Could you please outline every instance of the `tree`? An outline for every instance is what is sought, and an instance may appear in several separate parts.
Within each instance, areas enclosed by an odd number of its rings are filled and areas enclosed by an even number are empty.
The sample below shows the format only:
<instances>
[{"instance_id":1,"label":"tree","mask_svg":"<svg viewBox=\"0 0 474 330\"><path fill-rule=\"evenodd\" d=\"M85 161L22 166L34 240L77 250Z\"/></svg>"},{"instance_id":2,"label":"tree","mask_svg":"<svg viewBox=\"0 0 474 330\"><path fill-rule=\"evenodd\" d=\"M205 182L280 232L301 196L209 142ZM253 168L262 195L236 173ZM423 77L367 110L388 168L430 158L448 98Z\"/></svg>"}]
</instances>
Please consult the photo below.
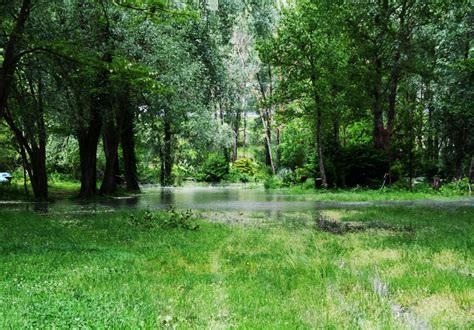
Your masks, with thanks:
<instances>
[{"instance_id":1,"label":"tree","mask_svg":"<svg viewBox=\"0 0 474 330\"><path fill-rule=\"evenodd\" d=\"M315 3L308 1L298 1L295 6L285 10L276 36L269 44L265 45L262 53L263 59L279 67L282 81L279 87L282 100L291 101L299 100L304 110L305 115L311 118L314 124L315 138L319 170L324 188L328 186L325 164L323 145L324 115L332 109L333 96L339 92L335 88L334 80L338 78L337 72L345 66L346 58L344 51L344 37L341 30L335 28L343 12L341 4L332 1Z\"/></svg>"}]
</instances>

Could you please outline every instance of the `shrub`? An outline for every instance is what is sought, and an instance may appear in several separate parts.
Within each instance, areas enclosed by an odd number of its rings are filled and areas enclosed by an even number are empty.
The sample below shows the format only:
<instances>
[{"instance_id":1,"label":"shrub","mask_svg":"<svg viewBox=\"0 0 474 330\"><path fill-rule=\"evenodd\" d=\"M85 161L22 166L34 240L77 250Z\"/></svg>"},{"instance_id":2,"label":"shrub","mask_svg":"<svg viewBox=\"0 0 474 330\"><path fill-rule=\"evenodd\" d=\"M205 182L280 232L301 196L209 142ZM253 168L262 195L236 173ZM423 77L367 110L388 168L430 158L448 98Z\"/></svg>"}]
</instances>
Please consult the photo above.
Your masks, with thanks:
<instances>
[{"instance_id":1,"label":"shrub","mask_svg":"<svg viewBox=\"0 0 474 330\"><path fill-rule=\"evenodd\" d=\"M246 183L251 181L252 177L247 174L243 173L237 168L233 166L232 168L231 166L229 173L225 176L225 180L229 182L239 182Z\"/></svg>"},{"instance_id":2,"label":"shrub","mask_svg":"<svg viewBox=\"0 0 474 330\"><path fill-rule=\"evenodd\" d=\"M462 194L467 194L469 191L469 182L468 178L465 178L461 179L455 180L446 184L442 185L440 191L444 194L453 194L457 195Z\"/></svg>"},{"instance_id":3,"label":"shrub","mask_svg":"<svg viewBox=\"0 0 474 330\"><path fill-rule=\"evenodd\" d=\"M255 168L253 160L248 158L243 158L236 160L232 166L239 170L242 174L245 174L249 176L253 176L255 173Z\"/></svg>"},{"instance_id":4,"label":"shrub","mask_svg":"<svg viewBox=\"0 0 474 330\"><path fill-rule=\"evenodd\" d=\"M295 176L294 172L291 169L283 168L278 172L278 175L281 179L284 185L288 186L295 183Z\"/></svg>"},{"instance_id":5,"label":"shrub","mask_svg":"<svg viewBox=\"0 0 474 330\"><path fill-rule=\"evenodd\" d=\"M264 188L267 189L274 189L283 187L284 185L283 181L278 177L274 176L270 176L266 178L264 182Z\"/></svg>"},{"instance_id":6,"label":"shrub","mask_svg":"<svg viewBox=\"0 0 474 330\"><path fill-rule=\"evenodd\" d=\"M229 164L227 160L223 156L212 154L208 158L201 168L201 172L199 175L199 179L203 181L210 182L220 182L229 172Z\"/></svg>"}]
</instances>

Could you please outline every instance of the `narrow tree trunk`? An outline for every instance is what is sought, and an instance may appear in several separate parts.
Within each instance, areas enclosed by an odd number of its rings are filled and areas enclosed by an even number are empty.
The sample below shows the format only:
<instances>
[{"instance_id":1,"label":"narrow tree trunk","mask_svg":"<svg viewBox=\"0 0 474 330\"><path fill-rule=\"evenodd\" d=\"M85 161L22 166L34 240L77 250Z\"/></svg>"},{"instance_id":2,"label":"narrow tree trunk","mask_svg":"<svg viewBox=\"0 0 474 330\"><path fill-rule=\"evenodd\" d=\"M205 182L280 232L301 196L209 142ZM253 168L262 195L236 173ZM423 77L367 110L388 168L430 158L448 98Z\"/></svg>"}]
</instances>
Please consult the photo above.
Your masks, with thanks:
<instances>
[{"instance_id":1,"label":"narrow tree trunk","mask_svg":"<svg viewBox=\"0 0 474 330\"><path fill-rule=\"evenodd\" d=\"M415 137L413 125L413 116L414 116L413 112L409 107L408 111L409 111L408 115L409 117L408 126L410 129L410 133L408 134L409 142L409 151L408 149L409 155L409 190L412 192L413 188L414 166L415 164L414 143ZM413 103L417 100L415 95L412 99Z\"/></svg>"},{"instance_id":2,"label":"narrow tree trunk","mask_svg":"<svg viewBox=\"0 0 474 330\"><path fill-rule=\"evenodd\" d=\"M266 154L268 158L268 162L271 167L273 175L274 174L276 174L276 170L274 164L272 155L271 140L270 135L269 137L268 130L266 120L264 119L264 115L261 110L260 114L263 126L264 126L265 142L265 146Z\"/></svg>"},{"instance_id":3,"label":"narrow tree trunk","mask_svg":"<svg viewBox=\"0 0 474 330\"><path fill-rule=\"evenodd\" d=\"M277 170L280 166L281 158L280 148L281 140L281 128L279 125L276 129L276 146L275 144L276 150L276 164Z\"/></svg>"},{"instance_id":4,"label":"narrow tree trunk","mask_svg":"<svg viewBox=\"0 0 474 330\"><path fill-rule=\"evenodd\" d=\"M22 160L23 174L23 179L24 191L26 196L29 196L27 181L27 175L28 177L27 170L27 159L25 151L23 147L23 146L19 145L21 146L19 147Z\"/></svg>"},{"instance_id":5,"label":"narrow tree trunk","mask_svg":"<svg viewBox=\"0 0 474 330\"><path fill-rule=\"evenodd\" d=\"M264 113L265 117L264 119L266 123L265 127L266 133L267 143L265 144L266 156L266 165L275 168L273 160L271 146L272 142L271 127L271 121L270 117L271 109L267 109Z\"/></svg>"},{"instance_id":6,"label":"narrow tree trunk","mask_svg":"<svg viewBox=\"0 0 474 330\"><path fill-rule=\"evenodd\" d=\"M470 166L468 182L469 182L469 193L472 194L472 185L474 182L474 156L471 157L471 162Z\"/></svg>"},{"instance_id":7,"label":"narrow tree trunk","mask_svg":"<svg viewBox=\"0 0 474 330\"><path fill-rule=\"evenodd\" d=\"M341 159L341 152L340 129L340 119L338 114L335 114L333 118L333 161L335 166L336 174L336 185L344 187L345 185L345 180L344 165Z\"/></svg>"},{"instance_id":8,"label":"narrow tree trunk","mask_svg":"<svg viewBox=\"0 0 474 330\"><path fill-rule=\"evenodd\" d=\"M172 137L171 124L168 118L165 118L164 125L164 148L162 156L162 165L161 182L162 186L169 186L173 184L172 171L173 164L172 147Z\"/></svg>"},{"instance_id":9,"label":"narrow tree trunk","mask_svg":"<svg viewBox=\"0 0 474 330\"><path fill-rule=\"evenodd\" d=\"M244 119L243 136L243 157L246 158L246 154L247 140L247 114L248 113L244 112Z\"/></svg>"},{"instance_id":10,"label":"narrow tree trunk","mask_svg":"<svg viewBox=\"0 0 474 330\"><path fill-rule=\"evenodd\" d=\"M316 131L316 141L317 147L318 163L322 181L322 185L325 189L326 188L328 187L326 174L325 169L323 154L322 143L322 118L321 103L319 98L317 98L316 101L317 116Z\"/></svg>"},{"instance_id":11,"label":"narrow tree trunk","mask_svg":"<svg viewBox=\"0 0 474 330\"><path fill-rule=\"evenodd\" d=\"M374 82L373 93L373 137L374 147L377 149L384 149L385 145L385 131L383 121L382 96L382 63L380 58L376 58L375 63L375 73L376 77Z\"/></svg>"},{"instance_id":12,"label":"narrow tree trunk","mask_svg":"<svg viewBox=\"0 0 474 330\"><path fill-rule=\"evenodd\" d=\"M235 162L238 158L238 144L240 133L240 132L241 110L239 108L236 113L233 126L233 143L232 158L232 162Z\"/></svg>"},{"instance_id":13,"label":"narrow tree trunk","mask_svg":"<svg viewBox=\"0 0 474 330\"><path fill-rule=\"evenodd\" d=\"M267 166L271 166L272 172L275 175L276 171L274 164L272 155L271 140L271 128L269 128L271 121L270 122L271 112L271 108L267 107L264 111L260 108L260 115L263 126L265 138L265 142L266 164ZM256 74L259 85L262 99L266 104L267 100L267 96L263 81L260 74L258 73ZM269 92L271 96L271 83L270 86L270 90Z\"/></svg>"}]
</instances>

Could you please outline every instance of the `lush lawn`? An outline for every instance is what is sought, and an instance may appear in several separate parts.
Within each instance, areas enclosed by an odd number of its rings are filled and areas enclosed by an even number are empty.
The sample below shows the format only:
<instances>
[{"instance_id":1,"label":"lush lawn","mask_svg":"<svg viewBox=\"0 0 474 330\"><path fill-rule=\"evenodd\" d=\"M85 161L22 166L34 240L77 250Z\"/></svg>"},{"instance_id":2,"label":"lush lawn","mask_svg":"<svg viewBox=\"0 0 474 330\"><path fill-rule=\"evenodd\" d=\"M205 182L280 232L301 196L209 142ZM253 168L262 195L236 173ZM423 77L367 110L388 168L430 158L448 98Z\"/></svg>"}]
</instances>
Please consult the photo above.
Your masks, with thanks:
<instances>
[{"instance_id":1,"label":"lush lawn","mask_svg":"<svg viewBox=\"0 0 474 330\"><path fill-rule=\"evenodd\" d=\"M430 325L436 327L474 328L474 209L370 208L351 212L327 211L324 216L341 221L387 224L391 226L339 235L317 229L313 214L284 214L278 222L268 221L263 214L241 214L243 221L239 225L202 222L199 231L175 229L146 229L129 223L129 213L49 215L0 212L0 328L137 327L151 328L160 325L200 328L206 327L277 328L315 327L386 328Z\"/></svg>"}]
</instances>

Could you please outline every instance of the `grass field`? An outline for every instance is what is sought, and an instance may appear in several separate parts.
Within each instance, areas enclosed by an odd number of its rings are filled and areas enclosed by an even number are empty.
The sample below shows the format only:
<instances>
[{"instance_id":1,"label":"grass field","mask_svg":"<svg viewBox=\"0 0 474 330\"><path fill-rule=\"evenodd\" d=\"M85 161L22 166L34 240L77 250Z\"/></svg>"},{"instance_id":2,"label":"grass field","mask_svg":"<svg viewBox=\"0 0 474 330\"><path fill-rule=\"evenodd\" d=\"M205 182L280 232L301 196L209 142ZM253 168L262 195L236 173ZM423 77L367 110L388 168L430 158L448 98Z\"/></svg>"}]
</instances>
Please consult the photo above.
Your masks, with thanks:
<instances>
[{"instance_id":1,"label":"grass field","mask_svg":"<svg viewBox=\"0 0 474 330\"><path fill-rule=\"evenodd\" d=\"M404 328L414 326L474 328L474 208L445 209L395 208L362 208L356 211L326 211L323 217L334 221L367 226L340 234L326 231L315 225L316 214L283 214L279 221L269 220L264 213L240 214L241 224L218 223L201 220L199 230L170 229L138 227L130 221L130 213L40 215L32 213L12 213L0 210L0 328L78 328L82 327L149 328L164 326L183 328L342 328ZM135 218L140 218L144 213L134 211Z\"/></svg>"}]
</instances>

